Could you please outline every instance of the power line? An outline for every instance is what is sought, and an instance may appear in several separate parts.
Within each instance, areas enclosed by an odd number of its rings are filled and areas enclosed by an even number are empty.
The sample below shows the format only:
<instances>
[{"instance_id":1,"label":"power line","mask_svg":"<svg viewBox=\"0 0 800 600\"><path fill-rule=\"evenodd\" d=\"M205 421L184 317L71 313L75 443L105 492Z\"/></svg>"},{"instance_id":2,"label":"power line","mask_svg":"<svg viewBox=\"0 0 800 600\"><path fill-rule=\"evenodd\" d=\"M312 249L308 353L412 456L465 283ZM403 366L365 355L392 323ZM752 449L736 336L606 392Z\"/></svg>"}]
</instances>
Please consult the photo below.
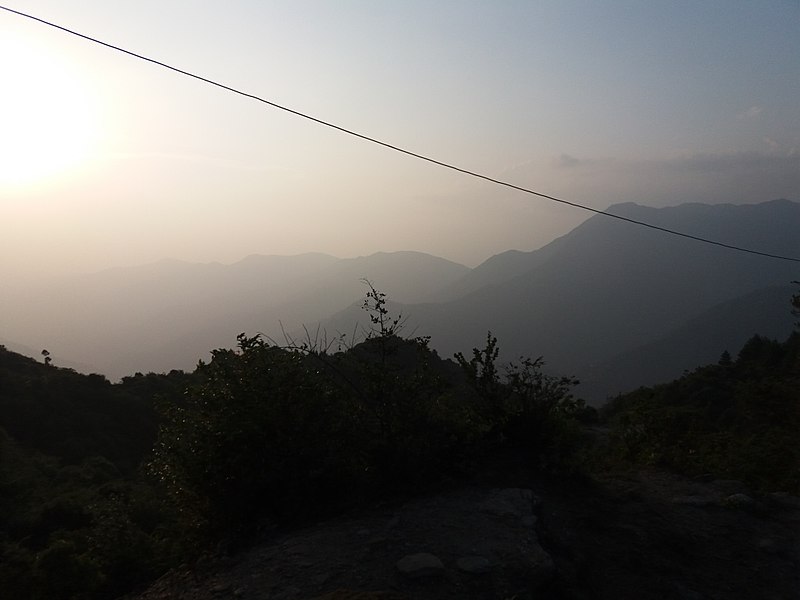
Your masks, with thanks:
<instances>
[{"instance_id":1,"label":"power line","mask_svg":"<svg viewBox=\"0 0 800 600\"><path fill-rule=\"evenodd\" d=\"M204 77L84 34L35 16L0 5L0 9L40 23L97 44L233 93L256 101L338 131L435 165L501 186L600 215L692 240L733 250L770 258L795 262L800 262L800 258L778 255L729 244L659 226L649 223L596 209L520 186L429 157L335 124L277 103Z\"/></svg>"}]
</instances>

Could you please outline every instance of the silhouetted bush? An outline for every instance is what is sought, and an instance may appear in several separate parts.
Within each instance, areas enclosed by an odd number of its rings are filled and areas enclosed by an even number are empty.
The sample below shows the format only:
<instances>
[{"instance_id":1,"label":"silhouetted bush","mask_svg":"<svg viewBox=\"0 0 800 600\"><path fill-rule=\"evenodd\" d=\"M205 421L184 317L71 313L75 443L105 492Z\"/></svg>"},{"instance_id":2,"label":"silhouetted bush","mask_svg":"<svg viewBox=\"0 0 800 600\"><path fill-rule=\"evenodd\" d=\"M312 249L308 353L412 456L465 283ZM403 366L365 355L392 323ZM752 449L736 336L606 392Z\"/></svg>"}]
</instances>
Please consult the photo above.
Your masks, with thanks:
<instances>
[{"instance_id":1,"label":"silhouetted bush","mask_svg":"<svg viewBox=\"0 0 800 600\"><path fill-rule=\"evenodd\" d=\"M227 530L263 516L282 520L317 516L370 497L412 487L452 468L462 449L479 436L471 410L449 391L445 372L424 339L406 340L386 331L334 356L298 348L280 348L257 337L239 336L239 350L214 350L211 362L197 369L204 381L189 390L183 402L163 404L164 419L151 469L166 485L193 526Z\"/></svg>"},{"instance_id":2,"label":"silhouetted bush","mask_svg":"<svg viewBox=\"0 0 800 600\"><path fill-rule=\"evenodd\" d=\"M503 376L498 362L499 352L496 339L489 331L486 346L483 350L473 349L473 357L468 362L462 353L454 355L478 397L478 412L485 421L490 432L490 439L505 440L512 446L523 451L532 465L545 470L565 472L575 470L578 466L577 454L583 440L579 419L586 419L592 412L586 410L582 400L574 398L570 390L579 382L571 377L552 376L543 372L544 360L540 357L536 359L522 358L505 366Z\"/></svg>"}]
</instances>

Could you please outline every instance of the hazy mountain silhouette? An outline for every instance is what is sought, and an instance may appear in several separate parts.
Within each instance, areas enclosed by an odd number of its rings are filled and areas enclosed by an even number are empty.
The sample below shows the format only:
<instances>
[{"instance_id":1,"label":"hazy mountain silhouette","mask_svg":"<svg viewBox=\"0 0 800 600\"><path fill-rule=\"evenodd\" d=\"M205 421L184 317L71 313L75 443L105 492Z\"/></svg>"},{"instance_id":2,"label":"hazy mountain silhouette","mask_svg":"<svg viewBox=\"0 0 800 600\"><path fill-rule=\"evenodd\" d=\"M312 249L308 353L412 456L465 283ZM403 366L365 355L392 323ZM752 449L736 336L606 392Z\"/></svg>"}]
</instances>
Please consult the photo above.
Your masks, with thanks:
<instances>
[{"instance_id":1,"label":"hazy mountain silhouette","mask_svg":"<svg viewBox=\"0 0 800 600\"><path fill-rule=\"evenodd\" d=\"M748 295L770 286L785 286L799 275L796 263L767 259L681 238L598 215L542 249L529 253L507 253L494 257L442 291L442 296L484 285L450 302L396 307L411 317L409 325L419 333L431 335L433 345L445 356L483 344L488 329L498 337L505 359L543 355L552 370L591 377L594 398L604 390L614 393L613 385L653 383L661 376L678 377L682 369L716 360L725 348L735 349L754 332L776 333L776 315L785 314L785 337L791 330L788 287L783 298L771 293ZM613 205L608 212L694 235L791 256L800 256L800 203L779 200L756 205L715 205L689 204L659 209L630 204ZM706 344L695 344L690 363L680 360L681 345L674 341L642 359L641 376L605 379L599 365L689 327L705 333ZM352 308L326 323L335 330L356 317ZM708 324L704 330L686 323L707 313ZM711 319L715 306L736 301ZM621 363L616 368L636 376L635 364L623 369Z\"/></svg>"},{"instance_id":2,"label":"hazy mountain silhouette","mask_svg":"<svg viewBox=\"0 0 800 600\"><path fill-rule=\"evenodd\" d=\"M735 358L738 351L755 333L773 339L783 341L791 330L794 319L787 307L787 300L797 290L794 285L767 287L715 306L681 325L662 338L593 366L581 370L583 381L579 393L585 397L597 401L620 392L629 391L641 386L670 381L679 377L685 371L716 362L726 349Z\"/></svg>"},{"instance_id":3,"label":"hazy mountain silhouette","mask_svg":"<svg viewBox=\"0 0 800 600\"><path fill-rule=\"evenodd\" d=\"M429 302L445 302L455 300L487 286L495 285L506 282L531 270L541 265L554 256L566 238L562 236L539 250L532 252L523 252L516 250L510 250L491 257L472 270L463 277L425 299Z\"/></svg>"},{"instance_id":4,"label":"hazy mountain silhouette","mask_svg":"<svg viewBox=\"0 0 800 600\"><path fill-rule=\"evenodd\" d=\"M389 296L391 309L410 317L405 332L432 336L432 344L444 357L485 344L487 329L498 336L504 359L543 355L551 370L573 374L588 380L584 389L595 396L681 374L682 369L717 360L724 348L733 351L753 333L779 336L783 313L790 331L788 283L800 277L796 264L727 250L598 215L535 252L510 251L494 256L475 269L417 252L382 253L343 260L322 254L291 256L251 256L231 265L163 261L141 267L110 270L79 278L6 308L2 336L34 348L47 348L53 355L115 378L138 371L190 368L213 348L234 346L236 334L262 332L281 341L281 328L301 336L303 323L313 332L320 322L331 337L340 332L350 335L356 322L366 320L360 308L366 290L360 279L366 277ZM608 212L691 234L782 255L800 256L800 203L779 200L755 205L719 205L685 204L660 210L629 203L612 206Z\"/></svg>"},{"instance_id":5,"label":"hazy mountain silhouette","mask_svg":"<svg viewBox=\"0 0 800 600\"><path fill-rule=\"evenodd\" d=\"M319 254L291 256L251 256L231 265L190 263L169 260L138 267L113 269L81 277L9 309L4 336L32 347L47 347L55 357L61 355L115 378L138 371L191 368L213 348L233 346L238 332L261 332L280 338L280 321L289 327L318 321L363 296L365 288L360 279L367 276L395 297L417 302L432 291L463 276L469 268L440 258L416 252L397 252L345 259Z\"/></svg>"}]
</instances>

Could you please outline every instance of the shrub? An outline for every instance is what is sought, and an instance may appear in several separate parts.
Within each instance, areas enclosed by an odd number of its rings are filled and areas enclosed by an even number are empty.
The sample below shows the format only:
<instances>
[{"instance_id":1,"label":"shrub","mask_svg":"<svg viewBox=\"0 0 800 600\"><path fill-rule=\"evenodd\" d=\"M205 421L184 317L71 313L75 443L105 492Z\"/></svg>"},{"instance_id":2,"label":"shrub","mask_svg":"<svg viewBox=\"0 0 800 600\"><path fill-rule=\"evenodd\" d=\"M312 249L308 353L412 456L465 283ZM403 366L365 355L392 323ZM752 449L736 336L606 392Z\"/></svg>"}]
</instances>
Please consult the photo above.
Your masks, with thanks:
<instances>
[{"instance_id":1,"label":"shrub","mask_svg":"<svg viewBox=\"0 0 800 600\"><path fill-rule=\"evenodd\" d=\"M365 304L374 325L366 340L345 351L332 354L305 345L280 347L259 337L238 336L238 350L215 350L211 361L198 367L200 382L190 388L181 402L161 402L163 421L150 469L168 488L187 524L197 531L228 531L263 516L281 520L318 516L367 497L409 490L452 470L483 432L483 423L474 412L474 407L455 392L454 382L460 372L456 366L439 358L429 347L427 338L403 339L397 334L402 320L389 317L384 295L371 286Z\"/></svg>"},{"instance_id":2,"label":"shrub","mask_svg":"<svg viewBox=\"0 0 800 600\"><path fill-rule=\"evenodd\" d=\"M246 521L263 514L287 517L290 512L313 512L315 505L331 501L327 496L342 493L341 481L352 478L363 466L352 426L358 415L349 398L319 374L309 358L296 351L272 346L259 337L239 335L239 351L214 350L212 361L197 368L205 381L190 389L182 403L162 405L164 419L151 468L167 486L194 525L207 524L223 527Z\"/></svg>"},{"instance_id":3,"label":"shrub","mask_svg":"<svg viewBox=\"0 0 800 600\"><path fill-rule=\"evenodd\" d=\"M486 348L473 350L473 357L468 362L460 352L454 356L478 396L478 412L485 421L495 441L506 440L514 447L523 450L531 463L546 470L571 471L578 467L575 459L581 443L581 428L578 420L588 415L582 400L574 399L570 390L579 382L571 377L559 377L543 373L544 362L541 357L536 359L522 358L505 366L505 376L501 377L498 363L499 351L496 338L488 332Z\"/></svg>"}]
</instances>

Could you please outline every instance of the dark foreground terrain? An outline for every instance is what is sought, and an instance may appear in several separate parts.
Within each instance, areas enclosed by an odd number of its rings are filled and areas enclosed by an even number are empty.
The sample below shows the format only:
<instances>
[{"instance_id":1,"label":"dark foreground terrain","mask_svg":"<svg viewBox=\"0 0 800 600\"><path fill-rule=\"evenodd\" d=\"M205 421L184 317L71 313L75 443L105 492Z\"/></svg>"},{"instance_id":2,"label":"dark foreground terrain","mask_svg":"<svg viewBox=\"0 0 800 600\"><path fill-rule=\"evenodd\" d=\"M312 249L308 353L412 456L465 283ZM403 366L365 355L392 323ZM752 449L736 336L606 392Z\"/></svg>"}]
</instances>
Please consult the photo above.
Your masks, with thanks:
<instances>
[{"instance_id":1,"label":"dark foreground terrain","mask_svg":"<svg viewBox=\"0 0 800 600\"><path fill-rule=\"evenodd\" d=\"M144 592L128 596L127 600L296 599L457 599L564 598L585 599L800 599L800 498L779 494L755 496L737 481L689 479L657 472L629 472L592 481L570 482L531 478L523 474L492 471L469 484L420 498L375 507L294 531L265 531L251 548L237 553L208 556L168 573Z\"/></svg>"}]
</instances>

